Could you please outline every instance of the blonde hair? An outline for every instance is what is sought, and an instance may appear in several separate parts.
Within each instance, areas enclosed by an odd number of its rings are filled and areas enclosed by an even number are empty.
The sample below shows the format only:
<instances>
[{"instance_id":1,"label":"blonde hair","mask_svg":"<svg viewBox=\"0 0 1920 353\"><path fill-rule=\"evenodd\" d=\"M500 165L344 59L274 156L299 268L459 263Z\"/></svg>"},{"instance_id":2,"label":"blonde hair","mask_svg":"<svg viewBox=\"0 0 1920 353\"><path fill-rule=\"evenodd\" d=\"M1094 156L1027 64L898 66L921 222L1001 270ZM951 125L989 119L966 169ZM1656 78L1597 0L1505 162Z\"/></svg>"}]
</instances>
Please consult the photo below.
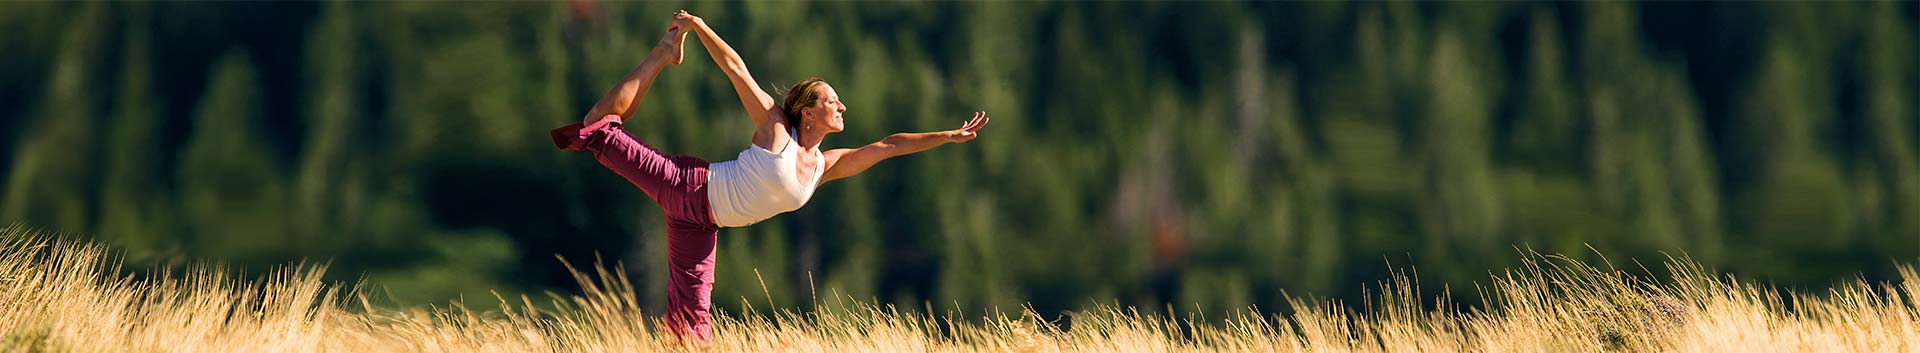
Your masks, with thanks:
<instances>
[{"instance_id":1,"label":"blonde hair","mask_svg":"<svg viewBox=\"0 0 1920 353\"><path fill-rule=\"evenodd\" d=\"M814 87L827 84L821 77L811 77L800 81L791 86L784 94L783 100L780 106L781 111L786 115L786 125L796 129L800 128L801 110L816 103L820 100L820 93Z\"/></svg>"}]
</instances>

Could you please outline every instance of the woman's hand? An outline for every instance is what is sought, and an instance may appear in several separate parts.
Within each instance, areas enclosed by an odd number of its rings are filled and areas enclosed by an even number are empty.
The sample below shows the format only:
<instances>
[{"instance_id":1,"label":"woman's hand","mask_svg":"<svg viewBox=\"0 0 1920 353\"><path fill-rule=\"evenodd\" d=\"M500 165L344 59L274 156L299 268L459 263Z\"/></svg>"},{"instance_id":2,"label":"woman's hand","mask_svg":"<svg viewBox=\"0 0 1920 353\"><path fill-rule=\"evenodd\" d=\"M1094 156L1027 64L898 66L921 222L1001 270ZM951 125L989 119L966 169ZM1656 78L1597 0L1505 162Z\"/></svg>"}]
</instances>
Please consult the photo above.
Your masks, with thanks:
<instances>
[{"instance_id":1,"label":"woman's hand","mask_svg":"<svg viewBox=\"0 0 1920 353\"><path fill-rule=\"evenodd\" d=\"M984 111L974 113L972 118L965 123L960 129L947 131L951 142L958 143L962 143L970 141L978 136L978 131L982 129L990 120Z\"/></svg>"},{"instance_id":2,"label":"woman's hand","mask_svg":"<svg viewBox=\"0 0 1920 353\"><path fill-rule=\"evenodd\" d=\"M680 10L673 14L673 21L670 28L677 28L685 32L693 32L705 23L700 17L692 15L684 10Z\"/></svg>"}]
</instances>

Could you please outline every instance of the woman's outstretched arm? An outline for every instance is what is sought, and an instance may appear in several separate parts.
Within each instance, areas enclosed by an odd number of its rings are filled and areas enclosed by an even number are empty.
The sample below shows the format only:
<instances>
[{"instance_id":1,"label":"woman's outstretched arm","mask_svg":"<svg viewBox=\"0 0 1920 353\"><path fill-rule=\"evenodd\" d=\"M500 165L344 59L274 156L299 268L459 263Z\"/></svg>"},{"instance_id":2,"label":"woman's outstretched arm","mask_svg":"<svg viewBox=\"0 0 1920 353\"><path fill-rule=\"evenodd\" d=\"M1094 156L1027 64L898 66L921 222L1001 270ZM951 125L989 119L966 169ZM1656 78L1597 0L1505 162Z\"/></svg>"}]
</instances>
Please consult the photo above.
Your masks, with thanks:
<instances>
[{"instance_id":1,"label":"woman's outstretched arm","mask_svg":"<svg viewBox=\"0 0 1920 353\"><path fill-rule=\"evenodd\" d=\"M762 141L760 130L772 130L784 132L780 129L765 129L771 116L778 113L776 108L777 102L768 94L759 88L743 60L728 44L699 17L691 15L683 10L675 14L675 23L677 27L687 28L697 34L715 63L727 76L756 127L755 143Z\"/></svg>"},{"instance_id":2,"label":"woman's outstretched arm","mask_svg":"<svg viewBox=\"0 0 1920 353\"><path fill-rule=\"evenodd\" d=\"M948 143L962 143L970 141L977 137L979 132L990 120L984 112L976 112L971 119L958 129L945 131L920 133L896 133L881 140L858 148L829 150L824 153L828 169L821 182L850 177L862 172L878 162L885 159L924 151Z\"/></svg>"},{"instance_id":3,"label":"woman's outstretched arm","mask_svg":"<svg viewBox=\"0 0 1920 353\"><path fill-rule=\"evenodd\" d=\"M632 116L644 96L660 72L668 65L678 65L682 60L682 47L687 29L676 25L670 26L667 34L656 45L649 54L646 59L617 84L600 100L595 104L583 118L583 124L590 124L610 114L617 115L624 119Z\"/></svg>"}]
</instances>

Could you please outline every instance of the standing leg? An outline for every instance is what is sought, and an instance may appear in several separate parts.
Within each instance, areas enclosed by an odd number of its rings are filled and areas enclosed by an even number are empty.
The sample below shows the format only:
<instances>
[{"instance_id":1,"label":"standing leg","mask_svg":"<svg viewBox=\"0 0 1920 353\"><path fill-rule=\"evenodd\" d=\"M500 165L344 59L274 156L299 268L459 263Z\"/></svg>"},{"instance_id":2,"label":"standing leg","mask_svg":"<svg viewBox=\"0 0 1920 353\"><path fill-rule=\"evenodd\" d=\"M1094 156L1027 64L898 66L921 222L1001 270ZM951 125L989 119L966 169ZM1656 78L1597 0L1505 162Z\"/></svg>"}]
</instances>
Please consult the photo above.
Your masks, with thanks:
<instances>
[{"instance_id":1,"label":"standing leg","mask_svg":"<svg viewBox=\"0 0 1920 353\"><path fill-rule=\"evenodd\" d=\"M666 331L683 341L703 345L710 342L712 336L711 313L711 296L714 280L718 227L713 221L706 187L709 173L707 161L692 157L680 157L676 161L684 172L682 178L688 181L671 190L669 198L660 200L667 220L668 268L668 303L665 317Z\"/></svg>"},{"instance_id":2,"label":"standing leg","mask_svg":"<svg viewBox=\"0 0 1920 353\"><path fill-rule=\"evenodd\" d=\"M668 211L670 220L668 230L668 257L669 265L666 314L664 318L666 332L682 341L704 345L712 339L711 308L711 296L714 279L714 269L718 227L707 221L703 223L676 218L673 211Z\"/></svg>"}]
</instances>

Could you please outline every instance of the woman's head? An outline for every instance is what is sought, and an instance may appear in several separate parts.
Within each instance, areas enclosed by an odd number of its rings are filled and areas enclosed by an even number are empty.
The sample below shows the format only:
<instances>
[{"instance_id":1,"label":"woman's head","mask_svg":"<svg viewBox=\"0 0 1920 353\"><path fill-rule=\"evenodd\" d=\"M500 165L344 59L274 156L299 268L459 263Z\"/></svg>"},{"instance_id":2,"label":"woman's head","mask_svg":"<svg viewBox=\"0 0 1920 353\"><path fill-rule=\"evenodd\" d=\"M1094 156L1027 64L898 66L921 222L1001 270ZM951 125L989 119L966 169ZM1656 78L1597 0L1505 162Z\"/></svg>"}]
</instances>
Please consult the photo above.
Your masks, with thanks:
<instances>
[{"instance_id":1,"label":"woman's head","mask_svg":"<svg viewBox=\"0 0 1920 353\"><path fill-rule=\"evenodd\" d=\"M788 125L796 129L805 130L823 129L828 132L838 132L844 130L843 114L846 110L833 88L820 78L812 77L796 83L787 90L780 107Z\"/></svg>"}]
</instances>

